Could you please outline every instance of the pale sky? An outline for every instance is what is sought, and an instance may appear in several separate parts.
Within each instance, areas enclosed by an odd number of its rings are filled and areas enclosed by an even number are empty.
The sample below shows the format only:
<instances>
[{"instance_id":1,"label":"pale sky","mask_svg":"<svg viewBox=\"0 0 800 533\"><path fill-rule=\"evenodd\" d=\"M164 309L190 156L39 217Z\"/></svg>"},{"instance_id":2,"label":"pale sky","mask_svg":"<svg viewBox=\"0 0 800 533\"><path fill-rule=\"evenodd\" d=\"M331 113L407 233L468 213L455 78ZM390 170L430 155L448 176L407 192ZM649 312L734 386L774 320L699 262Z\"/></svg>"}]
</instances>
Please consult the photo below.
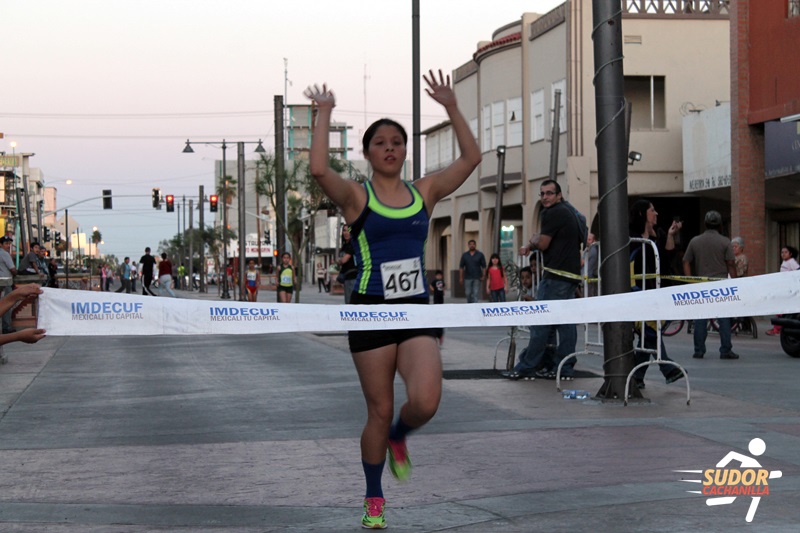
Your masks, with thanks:
<instances>
[{"instance_id":1,"label":"pale sky","mask_svg":"<svg viewBox=\"0 0 800 533\"><path fill-rule=\"evenodd\" d=\"M307 103L301 93L308 84L327 82L338 97L333 119L353 125L351 144L358 147L366 121L389 115L412 130L411 1L375 2L358 0L287 2L247 0L6 0L3 4L2 62L5 79L0 94L0 151L11 153L10 141L17 141L16 152L35 152L30 165L42 169L47 184L58 187L59 208L101 194L102 189L112 189L114 210L103 211L100 199L74 207L69 214L87 228L97 225L106 241L99 251L138 259L147 245L155 249L161 240L177 234L176 214L151 208L151 188L160 186L162 193L197 198L199 184L205 186L207 195L213 187L214 161L222 158L220 147L195 145L195 154L182 154L185 141L263 141L268 152L274 149L273 95L283 95L288 76L287 104ZM544 13L563 2L556 0L421 0L421 66L450 72L470 59L478 42L490 40L494 31L528 12ZM423 93L422 129L446 119L444 112ZM227 150L229 160L236 160L235 145ZM256 158L249 143L246 158Z\"/></svg>"}]
</instances>

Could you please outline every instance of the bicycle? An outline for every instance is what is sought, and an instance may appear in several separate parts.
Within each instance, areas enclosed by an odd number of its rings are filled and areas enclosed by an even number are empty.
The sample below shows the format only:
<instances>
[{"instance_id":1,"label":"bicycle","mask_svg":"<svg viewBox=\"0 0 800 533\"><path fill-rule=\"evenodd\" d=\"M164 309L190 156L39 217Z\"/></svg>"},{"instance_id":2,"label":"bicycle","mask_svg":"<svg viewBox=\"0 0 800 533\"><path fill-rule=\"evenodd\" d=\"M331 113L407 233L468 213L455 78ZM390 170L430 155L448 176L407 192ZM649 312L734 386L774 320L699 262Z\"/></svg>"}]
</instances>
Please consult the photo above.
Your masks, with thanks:
<instances>
[{"instance_id":1,"label":"bicycle","mask_svg":"<svg viewBox=\"0 0 800 533\"><path fill-rule=\"evenodd\" d=\"M685 322L684 320L676 320L672 321L664 321L662 325L662 335L668 337L673 336L680 332L683 329Z\"/></svg>"},{"instance_id":2,"label":"bicycle","mask_svg":"<svg viewBox=\"0 0 800 533\"><path fill-rule=\"evenodd\" d=\"M758 335L757 326L755 320L751 317L735 317L731 319L731 334L737 336L740 334L752 336L753 339L757 339ZM708 331L716 333L719 333L719 324L717 319L708 319ZM687 334L693 334L693 320L688 321ZM677 333L681 329L677 329Z\"/></svg>"}]
</instances>

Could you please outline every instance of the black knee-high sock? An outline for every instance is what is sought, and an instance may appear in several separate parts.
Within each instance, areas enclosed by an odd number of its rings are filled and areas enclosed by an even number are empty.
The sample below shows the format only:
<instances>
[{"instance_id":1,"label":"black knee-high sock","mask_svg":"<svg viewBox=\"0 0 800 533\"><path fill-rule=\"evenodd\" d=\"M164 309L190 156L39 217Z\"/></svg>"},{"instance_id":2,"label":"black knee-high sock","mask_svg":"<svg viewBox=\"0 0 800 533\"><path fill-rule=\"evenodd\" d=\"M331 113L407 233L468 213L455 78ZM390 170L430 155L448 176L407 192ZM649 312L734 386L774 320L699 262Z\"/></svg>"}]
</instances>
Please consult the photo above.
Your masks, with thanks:
<instances>
[{"instance_id":1,"label":"black knee-high sock","mask_svg":"<svg viewBox=\"0 0 800 533\"><path fill-rule=\"evenodd\" d=\"M416 429L409 426L404 422L399 415L397 419L390 429L389 439L395 441L400 441L404 440L409 433Z\"/></svg>"},{"instance_id":2,"label":"black knee-high sock","mask_svg":"<svg viewBox=\"0 0 800 533\"><path fill-rule=\"evenodd\" d=\"M378 497L383 497L382 486L381 480L385 462L385 460L378 464L370 464L362 460L362 466L364 471L366 483L366 493L365 498Z\"/></svg>"}]
</instances>

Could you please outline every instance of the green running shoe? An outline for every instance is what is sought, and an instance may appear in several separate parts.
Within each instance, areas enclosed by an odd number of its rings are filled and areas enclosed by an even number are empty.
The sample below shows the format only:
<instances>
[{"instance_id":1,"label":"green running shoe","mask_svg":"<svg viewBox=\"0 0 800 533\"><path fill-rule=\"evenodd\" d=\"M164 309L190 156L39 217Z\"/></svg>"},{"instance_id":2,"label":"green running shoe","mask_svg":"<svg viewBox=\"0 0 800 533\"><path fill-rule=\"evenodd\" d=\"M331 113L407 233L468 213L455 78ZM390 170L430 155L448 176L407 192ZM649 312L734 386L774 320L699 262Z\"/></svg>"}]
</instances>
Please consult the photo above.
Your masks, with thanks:
<instances>
[{"instance_id":1,"label":"green running shoe","mask_svg":"<svg viewBox=\"0 0 800 533\"><path fill-rule=\"evenodd\" d=\"M366 529L383 529L387 527L384 515L385 499L380 497L364 498L364 514L362 518L362 527Z\"/></svg>"},{"instance_id":2,"label":"green running shoe","mask_svg":"<svg viewBox=\"0 0 800 533\"><path fill-rule=\"evenodd\" d=\"M406 481L410 477L412 469L412 464L408 452L405 439L401 441L388 440L388 454L390 470L394 477L400 481Z\"/></svg>"}]
</instances>

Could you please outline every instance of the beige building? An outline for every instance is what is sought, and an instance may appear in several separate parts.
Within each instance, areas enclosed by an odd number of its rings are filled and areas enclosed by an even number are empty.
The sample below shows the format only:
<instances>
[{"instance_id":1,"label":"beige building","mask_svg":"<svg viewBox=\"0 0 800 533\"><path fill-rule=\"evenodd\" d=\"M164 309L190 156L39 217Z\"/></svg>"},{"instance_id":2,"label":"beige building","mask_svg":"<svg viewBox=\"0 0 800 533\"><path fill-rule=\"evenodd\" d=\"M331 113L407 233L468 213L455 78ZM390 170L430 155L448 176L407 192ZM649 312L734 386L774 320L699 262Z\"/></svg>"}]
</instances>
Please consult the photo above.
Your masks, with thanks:
<instances>
[{"instance_id":1,"label":"beige building","mask_svg":"<svg viewBox=\"0 0 800 533\"><path fill-rule=\"evenodd\" d=\"M483 152L483 162L460 189L435 207L427 251L427 269L444 269L455 295L464 294L458 283L458 262L471 238L488 257L493 248L497 178L500 173L498 147L505 147L503 172L505 185L502 202L503 249L510 255L537 230L539 183L550 175L552 149L557 146L557 178L566 196L587 218L597 234L598 192L594 76L594 54L592 8L590 0L568 1L545 15L525 13L520 19L495 30L491 41L479 43L472 59L454 71L453 79L460 106ZM660 216L660 224L667 227L674 215L685 219L684 241L699 232L704 210L715 207L728 218L730 186L691 193L684 188L682 140L683 118L729 100L729 21L726 9L709 12L675 10L669 6L695 3L653 0L648 11L642 2L623 1L623 46L626 100L631 103L629 150L641 153L641 160L629 166L628 190L630 197L646 197L654 201ZM426 129L426 174L452 162L457 149L449 122ZM552 144L555 92L561 91L558 144Z\"/></svg>"}]
</instances>

